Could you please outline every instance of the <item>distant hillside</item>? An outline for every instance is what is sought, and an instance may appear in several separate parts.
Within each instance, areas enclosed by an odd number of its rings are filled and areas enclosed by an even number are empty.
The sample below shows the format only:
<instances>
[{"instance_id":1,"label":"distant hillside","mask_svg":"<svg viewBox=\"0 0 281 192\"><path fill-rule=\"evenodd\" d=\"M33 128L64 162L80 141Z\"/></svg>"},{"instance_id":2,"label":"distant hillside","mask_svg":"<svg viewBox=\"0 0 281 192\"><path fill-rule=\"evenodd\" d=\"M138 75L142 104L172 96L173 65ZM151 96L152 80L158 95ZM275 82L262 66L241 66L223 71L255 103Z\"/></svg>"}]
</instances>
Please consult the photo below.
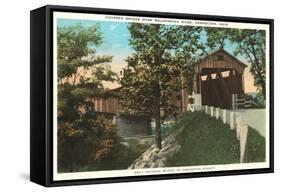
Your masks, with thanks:
<instances>
[{"instance_id":1,"label":"distant hillside","mask_svg":"<svg viewBox=\"0 0 281 192\"><path fill-rule=\"evenodd\" d=\"M256 97L257 96L257 92L249 92L245 94L249 95L253 97Z\"/></svg>"}]
</instances>

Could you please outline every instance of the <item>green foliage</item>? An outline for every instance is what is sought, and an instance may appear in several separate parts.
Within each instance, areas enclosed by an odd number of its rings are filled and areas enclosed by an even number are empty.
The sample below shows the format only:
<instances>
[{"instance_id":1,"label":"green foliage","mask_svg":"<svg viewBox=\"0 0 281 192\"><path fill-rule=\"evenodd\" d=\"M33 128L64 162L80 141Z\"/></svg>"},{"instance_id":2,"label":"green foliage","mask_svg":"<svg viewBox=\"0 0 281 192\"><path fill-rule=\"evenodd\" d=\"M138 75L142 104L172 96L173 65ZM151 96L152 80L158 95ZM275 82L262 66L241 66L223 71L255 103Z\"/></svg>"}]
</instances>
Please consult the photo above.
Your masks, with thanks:
<instances>
[{"instance_id":1,"label":"green foliage","mask_svg":"<svg viewBox=\"0 0 281 192\"><path fill-rule=\"evenodd\" d=\"M257 102L258 103L262 106L265 107L265 99L263 95L259 92L259 94L258 92L255 98L254 98Z\"/></svg>"},{"instance_id":2,"label":"green foliage","mask_svg":"<svg viewBox=\"0 0 281 192\"><path fill-rule=\"evenodd\" d=\"M249 107L244 107L247 108L254 108L252 109L258 108L262 108L266 107L264 105L264 101L263 97L261 93L259 93L255 96L249 95L250 94L245 94L245 99L246 101L250 101L251 103Z\"/></svg>"},{"instance_id":3,"label":"green foliage","mask_svg":"<svg viewBox=\"0 0 281 192\"><path fill-rule=\"evenodd\" d=\"M227 28L207 28L203 29L207 32L207 39L206 46L212 49L224 48L226 42L229 38L230 34L232 33L233 29Z\"/></svg>"},{"instance_id":4,"label":"green foliage","mask_svg":"<svg viewBox=\"0 0 281 192\"><path fill-rule=\"evenodd\" d=\"M79 73L85 72L90 69L94 66L102 63L111 62L113 56L99 56L95 55L95 48L102 43L102 36L97 26L93 25L88 27L83 26L80 24L70 26L66 27L59 27L57 30L57 47L58 47L57 51L58 57L57 55L58 65L58 75L59 81L65 78L69 78L73 77L72 81L75 85L77 79L72 76L76 75L80 75Z\"/></svg>"},{"instance_id":5,"label":"green foliage","mask_svg":"<svg viewBox=\"0 0 281 192\"><path fill-rule=\"evenodd\" d=\"M160 110L163 110L165 115L175 115L177 111L176 107L169 101L172 94L186 87L186 83L182 82L183 72L186 70L185 65L187 61L191 61L198 49L201 45L198 40L200 35L200 28L196 27L149 24L141 24L133 23L128 26L131 36L129 43L130 45L135 51L127 60L128 66L124 71L124 75L120 82L122 84L121 103L124 109L128 111L130 110L150 114L156 121L157 146L161 148L160 115Z\"/></svg>"},{"instance_id":6,"label":"green foliage","mask_svg":"<svg viewBox=\"0 0 281 192\"><path fill-rule=\"evenodd\" d=\"M254 77L254 85L258 88L259 92L263 95L265 100L265 89L266 68L266 64L265 57L266 59L265 50L265 31L263 30L247 30L243 29L245 30L240 30L234 32L230 40L237 43L235 54L245 55L251 65L250 70L251 73Z\"/></svg>"},{"instance_id":7,"label":"green foliage","mask_svg":"<svg viewBox=\"0 0 281 192\"><path fill-rule=\"evenodd\" d=\"M256 130L250 127L249 126L248 133L247 146L246 150L246 154L247 162L264 162L265 160L265 138L259 134Z\"/></svg>"},{"instance_id":8,"label":"green foliage","mask_svg":"<svg viewBox=\"0 0 281 192\"><path fill-rule=\"evenodd\" d=\"M65 127L60 126L58 134L58 172L75 172L80 171L84 168L98 164L104 159L111 155L112 151L115 146L119 144L119 138L117 135L115 127L110 124L105 118L99 117L92 119L87 118L88 117L83 116L84 120L84 123L81 122L78 128ZM86 117L88 126L93 126L91 128L84 125ZM89 121L94 121L94 123L89 123Z\"/></svg>"},{"instance_id":9,"label":"green foliage","mask_svg":"<svg viewBox=\"0 0 281 192\"><path fill-rule=\"evenodd\" d=\"M179 128L184 127L183 131L177 138L177 140L182 147L182 149L176 155L171 158L167 160L167 166L180 166L203 165L221 164L234 163L239 163L239 143L234 132L230 130L228 126L200 112L195 112L193 113L189 113L183 114L182 119L177 122L176 127Z\"/></svg>"},{"instance_id":10,"label":"green foliage","mask_svg":"<svg viewBox=\"0 0 281 192\"><path fill-rule=\"evenodd\" d=\"M95 47L102 43L102 37L96 25L86 27L78 24L73 26L58 28L58 88L58 170L60 172L64 172L79 171L89 166L97 163L108 157L112 153L112 149L119 143L119 138L117 135L116 128L107 120L96 113L93 104L94 99L108 96L103 88L102 81L113 81L117 78L106 63L111 61L112 56L99 56L95 55Z\"/></svg>"},{"instance_id":11,"label":"green foliage","mask_svg":"<svg viewBox=\"0 0 281 192\"><path fill-rule=\"evenodd\" d=\"M105 158L102 161L98 162L87 169L88 170L117 170L126 169L143 153L151 146L151 142L142 142L139 140L135 139L132 139L128 140L124 140L119 143L112 148L112 152Z\"/></svg>"}]
</instances>

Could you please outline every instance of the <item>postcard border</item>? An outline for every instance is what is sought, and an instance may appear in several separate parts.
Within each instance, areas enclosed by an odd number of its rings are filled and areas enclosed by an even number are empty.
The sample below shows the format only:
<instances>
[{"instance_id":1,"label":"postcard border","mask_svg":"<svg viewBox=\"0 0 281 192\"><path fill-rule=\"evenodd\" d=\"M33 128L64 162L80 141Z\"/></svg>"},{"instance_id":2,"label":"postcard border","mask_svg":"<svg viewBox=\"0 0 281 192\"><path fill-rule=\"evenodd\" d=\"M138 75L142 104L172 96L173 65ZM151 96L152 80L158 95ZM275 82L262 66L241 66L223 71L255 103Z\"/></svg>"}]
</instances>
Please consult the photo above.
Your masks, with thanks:
<instances>
[{"instance_id":1,"label":"postcard border","mask_svg":"<svg viewBox=\"0 0 281 192\"><path fill-rule=\"evenodd\" d=\"M73 7L50 5L45 6L46 22L46 77L45 81L46 101L44 104L46 111L46 124L45 137L46 141L45 145L46 153L46 159L41 160L46 162L45 177L46 178L45 182L46 186L78 185L83 184L111 183L114 182L127 182L136 181L155 180L169 179L190 178L216 176L239 175L259 173L270 173L274 172L274 115L274 72L273 68L274 62L274 20L270 19L235 17L224 16L206 15L186 14L178 13L158 12L140 11L96 8L80 7ZM124 177L89 179L66 180L62 181L54 181L53 176L53 137L52 139L53 131L52 127L53 117L53 73L53 11L62 12L93 13L96 14L108 14L130 16L145 16L152 17L185 19L200 20L217 21L236 22L247 23L268 24L269 26L270 37L269 41L270 45L269 50L269 67L270 71L269 84L270 97L269 104L270 102L269 110L270 126L269 135L270 139L269 144L269 162L270 166L269 168L255 169L239 170L207 172L189 173L183 173L159 175L132 176Z\"/></svg>"}]
</instances>

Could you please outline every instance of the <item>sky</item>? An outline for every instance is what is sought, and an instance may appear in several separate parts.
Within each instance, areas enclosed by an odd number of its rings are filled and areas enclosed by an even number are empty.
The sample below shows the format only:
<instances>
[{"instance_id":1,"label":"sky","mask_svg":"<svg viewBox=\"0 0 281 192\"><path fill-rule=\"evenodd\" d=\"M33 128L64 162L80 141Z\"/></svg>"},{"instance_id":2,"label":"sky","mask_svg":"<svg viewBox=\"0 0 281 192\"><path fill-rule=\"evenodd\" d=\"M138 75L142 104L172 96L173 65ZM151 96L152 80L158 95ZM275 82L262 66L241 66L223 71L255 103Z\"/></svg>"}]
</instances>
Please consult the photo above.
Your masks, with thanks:
<instances>
[{"instance_id":1,"label":"sky","mask_svg":"<svg viewBox=\"0 0 281 192\"><path fill-rule=\"evenodd\" d=\"M109 21L81 20L82 19L63 19L59 18L57 21L57 27L64 27L73 25L77 24L81 24L83 26L89 26L94 25L98 26L102 34L102 43L96 50L97 55L109 55L113 56L112 64L110 62L111 70L119 74L122 68L126 67L127 64L125 60L130 55L135 51L130 47L129 42L130 34L127 28L127 23L123 22ZM252 92L256 92L256 88L253 84L253 77L249 71L249 67L247 67L244 72L245 92L248 93ZM226 41L225 44L224 49L233 55L234 48L231 43ZM120 86L117 82L112 83L108 82L104 82L104 86L111 89L116 88ZM206 34L202 33L200 37L200 41L205 42L207 38ZM239 61L240 60L249 66L247 61L243 56L238 56Z\"/></svg>"}]
</instances>

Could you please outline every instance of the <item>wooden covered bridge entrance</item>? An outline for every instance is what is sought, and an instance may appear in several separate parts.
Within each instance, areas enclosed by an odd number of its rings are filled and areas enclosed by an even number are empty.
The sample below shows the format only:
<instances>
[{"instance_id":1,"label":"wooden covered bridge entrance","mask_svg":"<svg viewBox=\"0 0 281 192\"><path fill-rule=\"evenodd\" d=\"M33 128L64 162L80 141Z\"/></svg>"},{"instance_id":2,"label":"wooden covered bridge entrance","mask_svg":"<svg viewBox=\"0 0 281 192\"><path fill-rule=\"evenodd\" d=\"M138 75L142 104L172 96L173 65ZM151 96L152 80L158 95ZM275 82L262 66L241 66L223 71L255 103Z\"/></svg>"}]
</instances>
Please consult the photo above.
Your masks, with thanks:
<instances>
[{"instance_id":1,"label":"wooden covered bridge entrance","mask_svg":"<svg viewBox=\"0 0 281 192\"><path fill-rule=\"evenodd\" d=\"M201 94L202 98L202 105L206 105L228 109L232 108L233 103L231 102L234 94L240 98L244 96L244 78L243 74L244 70L247 65L243 63L235 57L230 54L224 50L221 49L217 51L198 61L194 66L193 89L196 94Z\"/></svg>"}]
</instances>

